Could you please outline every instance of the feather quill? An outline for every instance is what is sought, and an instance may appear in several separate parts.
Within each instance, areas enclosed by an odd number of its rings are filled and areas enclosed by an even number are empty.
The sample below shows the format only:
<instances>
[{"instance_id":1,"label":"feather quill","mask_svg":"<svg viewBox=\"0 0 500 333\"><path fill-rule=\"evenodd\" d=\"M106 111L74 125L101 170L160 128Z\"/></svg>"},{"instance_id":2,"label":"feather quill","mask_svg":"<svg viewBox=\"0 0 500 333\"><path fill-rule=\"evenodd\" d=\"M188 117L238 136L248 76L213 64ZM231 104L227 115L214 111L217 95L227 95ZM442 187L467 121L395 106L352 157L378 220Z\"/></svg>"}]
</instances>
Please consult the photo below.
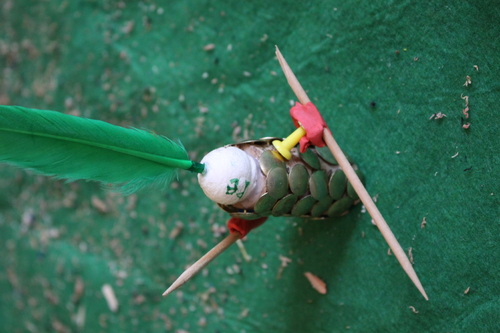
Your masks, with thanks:
<instances>
[{"instance_id":1,"label":"feather quill","mask_svg":"<svg viewBox=\"0 0 500 333\"><path fill-rule=\"evenodd\" d=\"M131 193L147 185L166 186L175 175L178 168L201 173L204 165L189 160L187 153L181 143L147 131L117 126L101 121L72 116L57 112L32 109L15 106L0 106L0 161L37 172L41 174L71 181L82 179L98 181L113 185L125 194Z\"/></svg>"}]
</instances>

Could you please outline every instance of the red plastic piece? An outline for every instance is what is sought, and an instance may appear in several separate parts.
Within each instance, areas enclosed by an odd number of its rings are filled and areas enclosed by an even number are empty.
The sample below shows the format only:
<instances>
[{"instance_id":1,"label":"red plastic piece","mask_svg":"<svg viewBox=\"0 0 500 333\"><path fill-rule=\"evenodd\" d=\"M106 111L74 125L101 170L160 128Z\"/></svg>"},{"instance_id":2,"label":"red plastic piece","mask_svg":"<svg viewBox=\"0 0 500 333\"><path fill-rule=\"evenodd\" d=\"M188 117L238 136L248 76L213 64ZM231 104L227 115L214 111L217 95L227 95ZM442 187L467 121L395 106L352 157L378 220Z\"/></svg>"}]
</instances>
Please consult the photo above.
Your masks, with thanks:
<instances>
[{"instance_id":1,"label":"red plastic piece","mask_svg":"<svg viewBox=\"0 0 500 333\"><path fill-rule=\"evenodd\" d=\"M267 219L267 217L263 217L258 219L250 220L245 220L240 218L234 217L232 217L227 223L228 229L229 229L231 233L237 232L241 234L241 238L245 237L251 230L258 227L264 223Z\"/></svg>"},{"instance_id":2,"label":"red plastic piece","mask_svg":"<svg viewBox=\"0 0 500 333\"><path fill-rule=\"evenodd\" d=\"M290 109L290 114L296 127L302 126L305 130L306 134L300 141L300 151L304 153L309 145L313 145L319 147L324 147L326 144L323 139L323 132L324 128L328 128L328 126L315 106L312 102L308 102L307 104L303 105L298 102Z\"/></svg>"}]
</instances>

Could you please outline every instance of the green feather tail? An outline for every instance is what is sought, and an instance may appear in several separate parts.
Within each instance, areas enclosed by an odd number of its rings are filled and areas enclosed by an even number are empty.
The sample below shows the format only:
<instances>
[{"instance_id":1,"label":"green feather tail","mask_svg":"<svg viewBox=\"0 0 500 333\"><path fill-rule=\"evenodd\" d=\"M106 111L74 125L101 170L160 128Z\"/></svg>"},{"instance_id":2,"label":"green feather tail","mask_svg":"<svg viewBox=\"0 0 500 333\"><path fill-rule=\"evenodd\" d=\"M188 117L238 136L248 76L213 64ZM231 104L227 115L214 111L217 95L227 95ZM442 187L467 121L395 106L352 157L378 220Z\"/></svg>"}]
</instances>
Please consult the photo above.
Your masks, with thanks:
<instances>
[{"instance_id":1,"label":"green feather tail","mask_svg":"<svg viewBox=\"0 0 500 333\"><path fill-rule=\"evenodd\" d=\"M82 179L98 181L113 185L126 194L131 193L147 185L154 185L164 188L175 176L177 168L193 171L199 173L203 171L203 165L189 160L187 153L182 145L167 138L142 130L119 127L105 122L72 116L52 111L45 111L13 106L0 106L0 161L35 171L42 174L72 181Z\"/></svg>"}]
</instances>

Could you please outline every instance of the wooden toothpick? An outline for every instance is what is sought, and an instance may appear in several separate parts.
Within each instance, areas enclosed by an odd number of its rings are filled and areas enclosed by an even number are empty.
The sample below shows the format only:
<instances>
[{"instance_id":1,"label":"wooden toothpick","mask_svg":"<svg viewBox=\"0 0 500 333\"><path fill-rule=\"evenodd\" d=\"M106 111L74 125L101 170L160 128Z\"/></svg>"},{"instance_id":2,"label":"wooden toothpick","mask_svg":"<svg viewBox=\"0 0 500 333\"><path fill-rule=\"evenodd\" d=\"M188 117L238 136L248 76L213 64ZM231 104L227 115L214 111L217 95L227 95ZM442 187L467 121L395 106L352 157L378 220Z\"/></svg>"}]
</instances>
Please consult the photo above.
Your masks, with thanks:
<instances>
[{"instance_id":1,"label":"wooden toothpick","mask_svg":"<svg viewBox=\"0 0 500 333\"><path fill-rule=\"evenodd\" d=\"M178 278L162 295L166 296L183 285L206 266L219 255L239 239L241 238L241 234L237 232L231 233L224 239L201 258L181 274Z\"/></svg>"},{"instance_id":2,"label":"wooden toothpick","mask_svg":"<svg viewBox=\"0 0 500 333\"><path fill-rule=\"evenodd\" d=\"M406 273L426 300L429 299L413 267L402 248L365 188L328 128L325 128L323 132L323 139L330 150L369 213L397 259ZM301 104L307 104L310 100L277 47L276 48L276 54L288 82Z\"/></svg>"}]
</instances>

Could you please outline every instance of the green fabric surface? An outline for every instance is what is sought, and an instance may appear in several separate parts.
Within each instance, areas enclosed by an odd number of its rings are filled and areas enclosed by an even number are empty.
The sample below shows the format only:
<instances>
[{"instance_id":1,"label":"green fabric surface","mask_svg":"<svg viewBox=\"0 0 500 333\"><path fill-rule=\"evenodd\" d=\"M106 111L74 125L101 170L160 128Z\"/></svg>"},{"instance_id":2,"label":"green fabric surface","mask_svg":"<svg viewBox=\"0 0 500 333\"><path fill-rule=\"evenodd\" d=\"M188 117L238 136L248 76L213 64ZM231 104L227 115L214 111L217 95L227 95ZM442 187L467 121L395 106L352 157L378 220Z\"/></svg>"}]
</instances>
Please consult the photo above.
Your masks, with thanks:
<instances>
[{"instance_id":1,"label":"green fabric surface","mask_svg":"<svg viewBox=\"0 0 500 333\"><path fill-rule=\"evenodd\" d=\"M497 332L500 328L500 244L500 165L500 68L500 9L497 1L287 1L121 1L91 0L59 1L0 0L0 103L66 112L125 126L147 128L173 139L180 139L193 159L199 160L211 150L242 139L288 135L294 128L288 112L293 95L273 54L277 44L309 95L324 116L339 144L365 174L367 188L404 249L412 249L415 269L431 300L425 301L402 270L367 213L359 205L343 218L320 221L273 217L249 235L244 243L253 260L247 264L236 245L220 256L206 270L168 298L160 295L187 267L225 236L219 232L229 218L198 188L196 176L184 170L166 191L144 190L126 198L103 190L99 184L88 182L65 183L2 165L0 174L0 332ZM105 283L114 287L120 310L111 313L100 289ZM320 296L303 276L310 271L327 283L328 293ZM84 282L84 292L79 298L74 290L78 280ZM465 100L460 96L468 96L470 118L464 117ZM105 203L106 213L97 210L97 198ZM447 115L443 119L428 119L438 111ZM283 268L280 255L292 260ZM203 50L211 42L216 48L210 51ZM473 83L464 87L467 75ZM470 121L468 131L461 126Z\"/></svg>"}]
</instances>

